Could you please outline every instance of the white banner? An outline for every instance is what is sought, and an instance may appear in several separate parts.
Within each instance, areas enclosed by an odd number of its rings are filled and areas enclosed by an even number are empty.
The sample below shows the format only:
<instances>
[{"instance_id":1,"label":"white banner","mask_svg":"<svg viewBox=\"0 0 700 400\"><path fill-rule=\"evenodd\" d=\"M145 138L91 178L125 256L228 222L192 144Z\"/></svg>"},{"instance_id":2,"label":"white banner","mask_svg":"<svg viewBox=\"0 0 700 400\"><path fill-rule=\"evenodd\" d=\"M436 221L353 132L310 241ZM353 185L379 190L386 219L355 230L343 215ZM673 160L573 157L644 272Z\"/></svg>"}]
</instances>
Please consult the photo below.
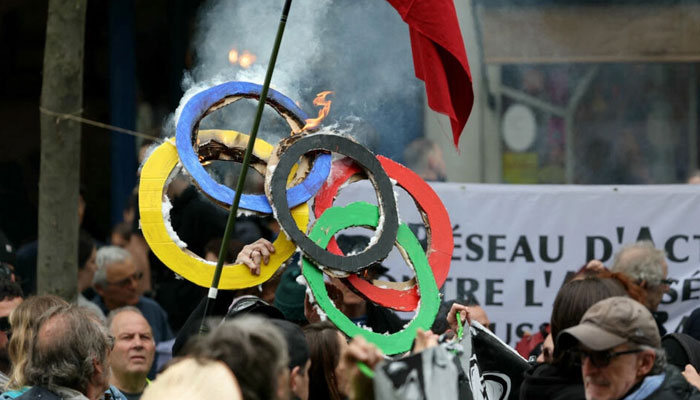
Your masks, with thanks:
<instances>
[{"instance_id":1,"label":"white banner","mask_svg":"<svg viewBox=\"0 0 700 400\"><path fill-rule=\"evenodd\" d=\"M659 310L669 313L665 328L670 332L680 331L682 319L700 305L700 186L689 185L638 186L493 185L436 183L433 187L448 210L453 228L454 252L449 277L443 288L445 299L466 300L473 296L485 309L497 335L513 346L525 331L536 332L540 325L549 321L552 302L568 271L576 271L590 259L599 259L609 266L613 255L622 245L634 242L640 237L652 239L657 248L666 249L670 277L679 280L664 297ZM343 189L336 204L341 205L358 199L377 203L373 188L364 182ZM400 217L403 222L423 225L413 202L405 191L398 189ZM396 250L383 264L389 268L388 276L399 281L412 274ZM419 239L425 238L425 229L420 229Z\"/></svg>"}]
</instances>

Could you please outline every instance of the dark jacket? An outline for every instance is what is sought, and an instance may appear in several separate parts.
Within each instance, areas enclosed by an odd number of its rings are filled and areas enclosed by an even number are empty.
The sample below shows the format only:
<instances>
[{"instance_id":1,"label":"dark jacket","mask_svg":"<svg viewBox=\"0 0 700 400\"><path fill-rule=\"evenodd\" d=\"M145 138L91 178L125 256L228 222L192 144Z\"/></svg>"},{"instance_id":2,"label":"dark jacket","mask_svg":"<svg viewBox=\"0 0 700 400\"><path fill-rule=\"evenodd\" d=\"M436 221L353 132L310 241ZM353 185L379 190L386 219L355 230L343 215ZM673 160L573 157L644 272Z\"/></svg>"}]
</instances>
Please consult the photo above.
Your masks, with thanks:
<instances>
[{"instance_id":1,"label":"dark jacket","mask_svg":"<svg viewBox=\"0 0 700 400\"><path fill-rule=\"evenodd\" d=\"M700 308L696 308L691 314L684 322L683 327L682 333L686 334L696 339L696 340L700 340Z\"/></svg>"},{"instance_id":2,"label":"dark jacket","mask_svg":"<svg viewBox=\"0 0 700 400\"><path fill-rule=\"evenodd\" d=\"M668 363L677 367L682 370L684 369L687 364L690 364L698 370L700 370L700 341L697 340L686 334L680 333L672 333L663 337L661 343L662 347L666 352Z\"/></svg>"},{"instance_id":3,"label":"dark jacket","mask_svg":"<svg viewBox=\"0 0 700 400\"><path fill-rule=\"evenodd\" d=\"M649 395L645 400L700 400L700 391L693 386L689 384L681 374L679 369L669 364L664 371L666 375L665 378L660 387Z\"/></svg>"},{"instance_id":4,"label":"dark jacket","mask_svg":"<svg viewBox=\"0 0 700 400\"><path fill-rule=\"evenodd\" d=\"M228 216L228 210L217 206L206 198L195 186L191 185L177 197L172 200L172 208L170 212L171 226L181 240L186 243L188 250L204 258L206 245L213 239L220 239L223 235ZM149 257L155 290L155 300L164 308L168 315L170 325L175 331L179 331L195 308L201 298L206 295L206 290L187 280L177 279L174 273L155 257ZM232 238L244 245L249 244L262 237L272 240L271 233L261 226L259 217L247 216L239 216L236 220ZM232 254L233 259L237 254Z\"/></svg>"},{"instance_id":5,"label":"dark jacket","mask_svg":"<svg viewBox=\"0 0 700 400\"><path fill-rule=\"evenodd\" d=\"M545 363L535 365L529 370L525 372L523 382L520 388L520 400L585 400L585 394L580 370L562 368L555 365Z\"/></svg>"},{"instance_id":6,"label":"dark jacket","mask_svg":"<svg viewBox=\"0 0 700 400\"><path fill-rule=\"evenodd\" d=\"M366 322L364 323L367 327L372 329L373 332L387 334L392 334L402 330L406 322L402 320L392 311L386 308L377 306L374 304L368 301L366 311Z\"/></svg>"}]
</instances>

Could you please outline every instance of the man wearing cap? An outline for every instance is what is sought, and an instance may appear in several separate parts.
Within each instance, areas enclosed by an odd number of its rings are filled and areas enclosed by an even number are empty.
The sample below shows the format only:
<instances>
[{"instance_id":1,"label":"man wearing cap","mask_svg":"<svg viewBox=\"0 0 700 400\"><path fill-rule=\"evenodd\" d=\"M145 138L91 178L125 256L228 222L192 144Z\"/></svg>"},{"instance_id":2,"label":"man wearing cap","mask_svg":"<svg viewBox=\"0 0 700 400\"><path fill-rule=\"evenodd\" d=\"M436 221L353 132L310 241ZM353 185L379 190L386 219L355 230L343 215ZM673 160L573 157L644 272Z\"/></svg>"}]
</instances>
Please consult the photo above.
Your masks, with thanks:
<instances>
[{"instance_id":1,"label":"man wearing cap","mask_svg":"<svg viewBox=\"0 0 700 400\"><path fill-rule=\"evenodd\" d=\"M578 325L562 331L557 340L557 345L576 354L580 360L586 398L590 399L700 399L700 393L685 380L678 369L666 364L666 357L660 345L660 338L654 318L645 306L627 297L611 297L594 304L584 315Z\"/></svg>"}]
</instances>

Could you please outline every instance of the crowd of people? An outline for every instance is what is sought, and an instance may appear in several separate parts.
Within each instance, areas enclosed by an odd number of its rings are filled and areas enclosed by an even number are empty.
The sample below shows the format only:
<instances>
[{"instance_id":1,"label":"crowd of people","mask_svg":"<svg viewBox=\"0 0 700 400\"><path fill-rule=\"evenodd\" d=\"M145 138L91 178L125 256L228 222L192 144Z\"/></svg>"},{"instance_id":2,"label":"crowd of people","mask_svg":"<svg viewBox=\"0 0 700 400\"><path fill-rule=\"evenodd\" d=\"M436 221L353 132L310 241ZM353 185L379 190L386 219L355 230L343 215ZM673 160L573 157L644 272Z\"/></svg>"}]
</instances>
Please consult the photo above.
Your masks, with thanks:
<instances>
[{"instance_id":1,"label":"crowd of people","mask_svg":"<svg viewBox=\"0 0 700 400\"><path fill-rule=\"evenodd\" d=\"M498 371L500 358L478 348L484 345L463 334L461 323L487 329L491 323L480 305L443 302L431 330L418 330L411 353L389 357L359 336L351 339L325 318L303 284L298 259L292 260L268 281L258 287L221 292L205 316L206 290L176 276L153 256L139 230L135 198L124 212L125 222L116 227L105 244L95 240L86 232L80 233L77 285L79 292L75 305L52 295L36 295L36 243L29 243L17 252L0 233L0 281L0 399L161 399L165 398L300 399L488 398L531 399L700 399L700 310L686 319L684 333L666 333L658 307L671 282L664 252L645 240L621 248L609 268L593 259L562 286L554 301L550 322L536 341L532 336L515 348L527 359ZM217 260L225 216L185 180L175 178L167 191L172 203L171 225L191 251L212 262ZM402 330L407 322L349 289L341 279L332 278L325 284L330 298L353 322L375 332L391 334ZM271 241L280 230L274 220L245 217L237 222L236 240L229 244L228 262L245 263L255 275L275 250ZM346 254L366 248L370 239L356 235L339 235L337 244ZM496 394L485 375L495 372L509 375L509 388ZM372 280L387 271L379 262L366 270L363 277Z\"/></svg>"}]
</instances>

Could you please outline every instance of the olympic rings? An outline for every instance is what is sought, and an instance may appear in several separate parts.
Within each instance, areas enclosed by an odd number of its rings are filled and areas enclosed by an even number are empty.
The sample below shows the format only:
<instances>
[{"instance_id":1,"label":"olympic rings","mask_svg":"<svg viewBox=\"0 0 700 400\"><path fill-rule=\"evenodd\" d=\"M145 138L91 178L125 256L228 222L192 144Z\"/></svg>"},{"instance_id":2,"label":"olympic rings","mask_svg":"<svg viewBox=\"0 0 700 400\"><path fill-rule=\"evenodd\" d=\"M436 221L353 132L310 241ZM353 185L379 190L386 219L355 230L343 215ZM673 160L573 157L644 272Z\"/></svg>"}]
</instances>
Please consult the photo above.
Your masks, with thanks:
<instances>
[{"instance_id":1,"label":"olympic rings","mask_svg":"<svg viewBox=\"0 0 700 400\"><path fill-rule=\"evenodd\" d=\"M196 94L185 104L178 120L176 130L176 144L181 163L189 173L200 188L207 196L220 203L230 205L235 195L235 191L211 178L201 164L199 159L193 148L196 143L194 135L199 122L204 116L241 98L259 98L261 86L256 84L244 82L227 82L210 88ZM289 199L288 204L292 207L308 201L323 183L330 172L331 155L323 154L317 157L311 170L302 184L290 188L287 195ZM305 113L291 99L270 88L266 102L270 105L287 120L293 131L298 132L304 125ZM272 209L265 195L242 194L239 204L240 208L271 214Z\"/></svg>"},{"instance_id":2,"label":"olympic rings","mask_svg":"<svg viewBox=\"0 0 700 400\"><path fill-rule=\"evenodd\" d=\"M207 262L188 250L180 248L173 240L168 232L164 219L163 212L165 204L163 204L165 184L171 172L178 162L178 154L171 140L160 145L149 157L142 168L139 190L139 204L141 227L145 238L151 248L161 261L176 273L196 284L205 287L210 286L214 273L215 263ZM219 289L239 289L258 285L269 279L278 269L296 250L296 245L282 232L274 242L275 252L271 254L269 264L261 266L261 273L257 276L253 275L248 267L242 264L226 264L223 269ZM309 220L309 209L307 204L302 204L291 210L295 223L299 229L305 229Z\"/></svg>"},{"instance_id":3,"label":"olympic rings","mask_svg":"<svg viewBox=\"0 0 700 400\"><path fill-rule=\"evenodd\" d=\"M372 153L360 144L342 136L325 134L304 135L283 139L269 162L265 182L265 190L274 208L274 214L281 227L300 248L308 258L312 259L316 264L336 270L349 273L355 273L386 257L393 247L398 229L398 217L392 184L378 161ZM292 222L285 193L286 178L297 159L304 154L313 150L326 150L351 156L368 171L373 185L378 192L378 200L381 206L382 224L377 230L379 237L377 241L359 254L347 256L335 255L320 247L296 227ZM326 227L318 229L329 229Z\"/></svg>"},{"instance_id":4,"label":"olympic rings","mask_svg":"<svg viewBox=\"0 0 700 400\"><path fill-rule=\"evenodd\" d=\"M412 196L425 222L428 241L428 260L439 289L443 285L448 275L453 247L452 229L447 212L438 196L429 185L411 170L383 156L376 156L387 174ZM353 274L344 279L344 284L349 284L368 299L382 306L401 311L411 311L416 309L421 297L415 285L415 279L399 283L383 281L369 282ZM331 205L340 187L352 176L362 172L357 165L346 159L342 159L333 163L333 175L315 197L314 212L317 219ZM335 254L343 254L332 237L327 249Z\"/></svg>"},{"instance_id":5,"label":"olympic rings","mask_svg":"<svg viewBox=\"0 0 700 400\"><path fill-rule=\"evenodd\" d=\"M421 328L426 330L430 328L438 311L440 299L437 285L429 267L427 259L417 239L405 224L401 224L398 229L397 243L408 256L408 264L413 265L421 295L421 302L417 315L403 330L393 334L387 335L371 332L356 325L335 306L328 296L325 286L322 271L304 257L302 272L309 285L316 300L328 317L338 328L351 337L361 335L376 345L387 354L396 354L410 350L417 329ZM377 206L362 202L354 202L345 207L333 207L328 209L323 213L314 226L309 236L314 241L324 248L328 243L330 238L340 230L353 226L377 226L379 217Z\"/></svg>"},{"instance_id":6,"label":"olympic rings","mask_svg":"<svg viewBox=\"0 0 700 400\"><path fill-rule=\"evenodd\" d=\"M293 133L274 147L259 138L255 143L250 166L265 176L265 195L241 195L240 208L263 213L273 213L283 230L274 243L275 250L268 264L261 266L261 274L257 277L243 264L224 266L219 289L237 289L258 285L269 279L298 248L303 252L303 273L318 304L339 329L351 336L362 335L389 355L409 350L417 329L431 326L440 305L439 287L446 281L453 248L452 230L446 210L431 187L410 170L386 158L372 154L369 150L348 138L332 134L300 134L306 115L290 99L272 89L266 102L288 121ZM154 252L172 271L205 288L212 281L215 265L188 251L167 222L170 204L163 194L168 180L179 160L206 196L221 204L230 204L235 194L233 190L214 181L200 163L212 160L240 160L250 137L233 131L196 129L204 116L241 98L259 98L260 85L230 81L196 94L183 107L176 130L176 138L160 145L151 155L142 168L139 195L142 232ZM415 318L401 331L391 335L377 334L357 326L328 299L323 272L330 275L347 277L343 281L375 304L399 310L418 310ZM363 280L356 273L387 256L395 244L415 275L414 279L399 283ZM425 253L406 224L399 224L398 211L391 178L411 195L424 221L428 235L428 247ZM331 207L341 185L358 173L368 177L376 191L379 207L361 202L353 203L345 207ZM343 256L332 237L340 230L355 226L364 226L375 229L375 237L362 253ZM315 197L316 222L307 237L309 210L308 201ZM333 164L331 175L331 152L349 156Z\"/></svg>"}]
</instances>

